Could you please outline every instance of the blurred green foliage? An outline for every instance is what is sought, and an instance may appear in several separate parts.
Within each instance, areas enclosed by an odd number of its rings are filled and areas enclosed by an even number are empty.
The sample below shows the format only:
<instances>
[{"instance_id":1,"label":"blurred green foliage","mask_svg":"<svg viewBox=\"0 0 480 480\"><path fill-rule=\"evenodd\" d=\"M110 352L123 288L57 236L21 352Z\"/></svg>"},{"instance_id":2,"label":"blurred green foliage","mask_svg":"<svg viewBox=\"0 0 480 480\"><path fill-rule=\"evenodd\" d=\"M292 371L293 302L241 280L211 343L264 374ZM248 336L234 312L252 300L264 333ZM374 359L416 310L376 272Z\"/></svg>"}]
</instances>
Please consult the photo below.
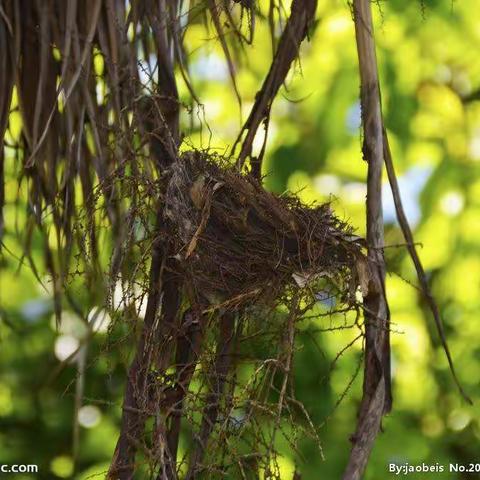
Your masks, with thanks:
<instances>
[{"instance_id":1,"label":"blurred green foliage","mask_svg":"<svg viewBox=\"0 0 480 480\"><path fill-rule=\"evenodd\" d=\"M379 436L365 478L371 480L394 478L387 470L388 462L442 464L480 462L480 330L476 323L480 309L480 95L475 93L480 87L480 11L476 0L426 0L422 2L388 1L374 7L384 112L407 214L414 227L420 251L442 313L459 377L476 403L471 408L457 394L427 308L417 289L414 271L402 242L388 188L384 188L388 275L387 286L393 322L392 344L395 409L384 422L384 432ZM82 323L73 312L65 312L63 325L56 331L50 295L38 282L21 255L18 235L7 229L0 263L1 344L0 349L0 463L37 463L41 469L37 478L84 478L106 471L116 440L129 349L115 347L126 332L98 332L88 345L83 406L80 412L80 442L76 467L73 462L73 421L78 359L57 372L60 361L83 341ZM295 191L307 202L331 201L337 215L350 221L363 235L366 165L362 159L357 62L351 13L345 1L319 2L318 24L273 108L264 172L266 186L276 192ZM353 331L316 332L320 321L313 320L301 331L295 366L297 397L305 403L320 431L325 461L310 442L305 441L298 456L293 458L286 445L281 467L285 479L290 479L297 463L305 480L339 478L347 458L361 391L361 375L347 388L359 364L361 349L358 343L343 354L331 369L332 360L352 339ZM236 76L244 102L241 111L235 99L220 47L202 24L192 26L187 35L194 86L204 105L193 115L193 127L185 117L186 145L224 150L231 146L266 72L272 52L267 26L258 22L255 46L248 49ZM7 148L7 225L21 215L22 190L17 191L14 151ZM10 117L9 139L13 144L20 131L18 112ZM95 306L90 297L78 293L78 301L86 311ZM447 473L434 478L468 478ZM181 94L187 97L186 87L179 76Z\"/></svg>"}]
</instances>

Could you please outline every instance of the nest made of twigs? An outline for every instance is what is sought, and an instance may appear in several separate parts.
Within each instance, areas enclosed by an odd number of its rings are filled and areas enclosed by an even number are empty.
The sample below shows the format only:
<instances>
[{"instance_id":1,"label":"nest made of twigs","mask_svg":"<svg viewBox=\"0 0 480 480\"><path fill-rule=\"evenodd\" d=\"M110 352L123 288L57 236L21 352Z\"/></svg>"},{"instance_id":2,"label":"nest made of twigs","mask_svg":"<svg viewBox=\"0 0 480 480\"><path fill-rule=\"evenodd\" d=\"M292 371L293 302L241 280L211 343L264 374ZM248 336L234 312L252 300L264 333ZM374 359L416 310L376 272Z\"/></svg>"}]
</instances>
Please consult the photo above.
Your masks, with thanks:
<instances>
[{"instance_id":1,"label":"nest made of twigs","mask_svg":"<svg viewBox=\"0 0 480 480\"><path fill-rule=\"evenodd\" d=\"M353 234L352 228L334 216L329 204L306 206L294 195L276 195L268 191L252 176L243 174L217 157L196 150L183 154L171 167L166 186L164 215L169 227L168 232L182 273L188 275L198 297L209 303L226 308L236 308L248 302L270 303L281 296L287 287L306 287L312 280L325 279L337 286L345 302L359 284L359 263L363 258L361 240Z\"/></svg>"}]
</instances>

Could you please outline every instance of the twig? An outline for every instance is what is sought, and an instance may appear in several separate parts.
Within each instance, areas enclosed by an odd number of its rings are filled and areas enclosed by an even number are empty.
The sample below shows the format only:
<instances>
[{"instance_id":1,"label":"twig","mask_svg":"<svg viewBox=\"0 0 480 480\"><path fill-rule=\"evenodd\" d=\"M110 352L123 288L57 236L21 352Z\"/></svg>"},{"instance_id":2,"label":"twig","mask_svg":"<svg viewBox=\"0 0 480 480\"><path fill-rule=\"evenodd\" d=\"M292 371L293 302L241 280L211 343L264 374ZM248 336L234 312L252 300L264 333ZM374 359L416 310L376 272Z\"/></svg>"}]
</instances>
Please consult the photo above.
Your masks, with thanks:
<instances>
[{"instance_id":1,"label":"twig","mask_svg":"<svg viewBox=\"0 0 480 480\"><path fill-rule=\"evenodd\" d=\"M396 176L387 135L385 127L383 126L384 157L387 174L393 197L397 218L406 242L407 249L413 261L416 270L422 293L432 313L442 346L446 355L451 373L461 395L469 404L473 403L462 387L456 374L453 362L446 338L438 306L431 292L423 266L417 252L412 232L404 211L401 198L400 191Z\"/></svg>"},{"instance_id":2,"label":"twig","mask_svg":"<svg viewBox=\"0 0 480 480\"><path fill-rule=\"evenodd\" d=\"M224 313L220 318L219 323L219 330L217 344L217 349L213 371L212 384L206 400L203 412L201 426L192 453L189 468L186 476L186 480L194 480L198 478L201 463L205 454L207 443L217 421L221 402L224 392L225 383L232 364L232 349L234 345L235 338L239 333L240 326L237 326L237 331L235 331L234 318L232 314L228 313Z\"/></svg>"}]
</instances>

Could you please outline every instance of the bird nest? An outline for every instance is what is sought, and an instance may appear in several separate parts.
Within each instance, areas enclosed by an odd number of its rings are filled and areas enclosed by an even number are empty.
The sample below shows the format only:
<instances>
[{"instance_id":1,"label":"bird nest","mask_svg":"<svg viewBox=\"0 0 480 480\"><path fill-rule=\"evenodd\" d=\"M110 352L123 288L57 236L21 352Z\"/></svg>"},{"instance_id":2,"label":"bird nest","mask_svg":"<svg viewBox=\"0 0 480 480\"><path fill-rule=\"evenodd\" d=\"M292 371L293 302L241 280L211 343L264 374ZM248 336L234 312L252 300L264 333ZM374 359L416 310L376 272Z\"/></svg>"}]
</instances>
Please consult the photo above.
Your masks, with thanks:
<instances>
[{"instance_id":1,"label":"bird nest","mask_svg":"<svg viewBox=\"0 0 480 480\"><path fill-rule=\"evenodd\" d=\"M352 228L333 214L329 204L306 206L294 195L276 195L265 190L261 184L250 175L240 173L220 159L201 152L185 152L171 168L167 180L164 215L168 226L168 232L182 276L188 278L197 299L215 308L236 309L247 304L272 304L293 288L307 290L315 296L328 285L328 293L349 304L354 301L357 288L365 275L367 263L362 250L362 240L353 234Z\"/></svg>"}]
</instances>

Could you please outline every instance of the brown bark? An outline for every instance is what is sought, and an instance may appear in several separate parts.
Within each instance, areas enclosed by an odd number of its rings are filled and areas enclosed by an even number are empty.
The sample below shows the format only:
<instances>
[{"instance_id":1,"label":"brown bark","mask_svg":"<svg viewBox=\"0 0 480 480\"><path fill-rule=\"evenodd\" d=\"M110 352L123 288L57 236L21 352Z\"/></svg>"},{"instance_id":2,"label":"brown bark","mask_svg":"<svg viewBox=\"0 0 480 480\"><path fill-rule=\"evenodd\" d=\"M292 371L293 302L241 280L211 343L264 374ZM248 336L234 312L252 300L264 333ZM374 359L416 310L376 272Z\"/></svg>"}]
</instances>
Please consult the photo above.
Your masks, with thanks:
<instances>
[{"instance_id":1,"label":"brown bark","mask_svg":"<svg viewBox=\"0 0 480 480\"><path fill-rule=\"evenodd\" d=\"M159 202L157 217L157 238L152 248L152 258L150 272L150 286L143 328L137 347L135 356L129 370L123 405L123 413L120 433L109 473L109 479L127 480L132 479L135 471L135 456L142 438L145 422L149 415L147 411L148 385L148 374L155 356L159 344L164 344L162 337L167 336L174 324L180 300L178 279L168 273L169 246L162 237L163 205ZM158 94L163 101L155 106L156 98L150 100L156 113L155 124L146 125L151 131L151 151L160 169L168 167L176 158L179 141L179 108L178 93L173 68L173 62L169 55L167 25L165 18L153 23L159 28L154 33L156 43L160 74L158 84ZM168 478L175 478L175 460L168 451L167 440L164 433L160 439L157 435L164 430L158 426L154 442L165 445L165 460L164 471ZM152 8L151 16L161 14Z\"/></svg>"},{"instance_id":2,"label":"brown bark","mask_svg":"<svg viewBox=\"0 0 480 480\"><path fill-rule=\"evenodd\" d=\"M317 0L293 0L291 8L291 13L280 39L279 44L269 71L260 90L255 97L255 102L235 144L233 150L240 142L242 135L246 132L237 161L237 165L241 170L247 157L251 157L253 142L259 127L263 123L268 130L268 121L272 104L290 69L292 62L297 58L302 41L307 37L309 27L314 18L317 4ZM258 158L251 158L252 173L256 178L260 178L262 157L265 149L263 148ZM265 133L264 147L266 139Z\"/></svg>"},{"instance_id":3,"label":"brown bark","mask_svg":"<svg viewBox=\"0 0 480 480\"><path fill-rule=\"evenodd\" d=\"M364 299L365 321L365 358L363 396L360 408L356 432L352 438L353 446L343 478L345 480L358 480L363 474L375 439L380 429L381 417L391 409L390 374L389 313L385 293L385 265L383 251L384 239L381 190L382 184L383 150L383 137L381 104L370 0L354 0L353 8L361 84L361 101L364 136L363 155L368 164L367 193L367 233L368 257L372 272L372 279L369 286L369 291Z\"/></svg>"},{"instance_id":4,"label":"brown bark","mask_svg":"<svg viewBox=\"0 0 480 480\"><path fill-rule=\"evenodd\" d=\"M136 348L136 353L129 370L123 405L123 412L120 433L109 473L109 478L117 480L127 480L133 478L135 467L135 456L142 437L145 422L149 415L147 407L148 397L148 376L160 338L160 332L173 323L177 311L179 299L178 294L178 286L174 280L163 274L162 264L165 256L160 239L154 246L150 273L151 281L149 295L142 333ZM163 305L160 319L159 320L160 300Z\"/></svg>"}]
</instances>

